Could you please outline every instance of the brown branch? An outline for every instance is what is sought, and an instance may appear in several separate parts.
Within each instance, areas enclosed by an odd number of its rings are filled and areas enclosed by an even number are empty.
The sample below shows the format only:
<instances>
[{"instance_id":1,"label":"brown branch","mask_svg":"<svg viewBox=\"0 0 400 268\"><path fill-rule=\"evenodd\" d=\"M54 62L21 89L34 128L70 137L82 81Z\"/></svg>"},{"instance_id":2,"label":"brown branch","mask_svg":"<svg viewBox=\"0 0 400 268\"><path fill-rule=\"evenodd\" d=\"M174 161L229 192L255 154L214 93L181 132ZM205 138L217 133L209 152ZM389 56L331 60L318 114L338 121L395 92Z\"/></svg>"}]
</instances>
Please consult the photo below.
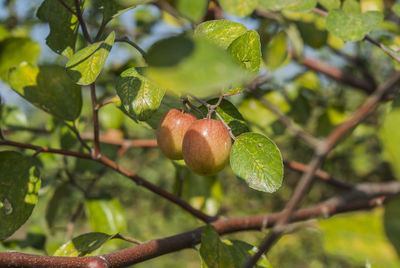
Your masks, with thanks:
<instances>
[{"instance_id":1,"label":"brown branch","mask_svg":"<svg viewBox=\"0 0 400 268\"><path fill-rule=\"evenodd\" d=\"M142 56L144 60L147 60L147 55L145 51L138 45L134 42L129 39L128 37L124 37L124 38L115 39L115 42L124 42L134 47Z\"/></svg>"},{"instance_id":2,"label":"brown branch","mask_svg":"<svg viewBox=\"0 0 400 268\"><path fill-rule=\"evenodd\" d=\"M348 190L353 188L354 186L353 184L337 179L330 174L322 170L318 169L315 173L315 177L331 185L341 189L345 189ZM305 173L309 169L307 165L294 161L284 161L284 166L298 172Z\"/></svg>"},{"instance_id":3,"label":"brown branch","mask_svg":"<svg viewBox=\"0 0 400 268\"><path fill-rule=\"evenodd\" d=\"M100 142L115 145L126 147L157 147L157 141L154 139L137 139L139 140L133 139L116 139L105 136L100 136L99 138ZM93 140L93 134L87 133L82 133L81 135L83 139L88 140Z\"/></svg>"},{"instance_id":4,"label":"brown branch","mask_svg":"<svg viewBox=\"0 0 400 268\"><path fill-rule=\"evenodd\" d=\"M89 34L85 23L82 16L82 12L80 6L80 2L79 0L75 0L75 5L76 11L75 15L76 15L81 26L82 32L87 43L91 44L92 42Z\"/></svg>"},{"instance_id":5,"label":"brown branch","mask_svg":"<svg viewBox=\"0 0 400 268\"><path fill-rule=\"evenodd\" d=\"M134 247L96 257L61 257L43 256L13 252L8 252L0 253L0 266L6 266L13 262L14 267L53 267L57 266L68 267L88 267L88 263L94 261L102 260L108 265L105 267L124 267L138 263L163 255L173 252L192 247L201 242L201 233L204 227L202 226L193 230L164 238L152 240ZM355 211L370 209L383 204L390 196L400 195L400 182L395 182L386 183L374 183L359 185L358 189L329 199L317 205L296 211L289 222L298 222L321 217L325 218L338 214ZM260 231L261 229L273 227L281 217L283 212L279 212L266 215L259 215L221 219L212 224L221 235L250 230ZM347 200L355 200L349 204Z\"/></svg>"},{"instance_id":6,"label":"brown branch","mask_svg":"<svg viewBox=\"0 0 400 268\"><path fill-rule=\"evenodd\" d=\"M396 72L387 82L383 84L371 95L365 101L353 114L349 119L334 129L331 133L320 145L315 151L314 155L308 166L308 170L303 174L292 195L285 207L282 216L263 242L259 245L259 251L253 255L245 266L247 268L253 267L264 252L268 252L268 251L276 241L280 238L284 231L287 223L290 222L293 213L300 203L312 182L315 174L321 165L326 156L337 144L344 136L350 132L368 115L375 109L384 96L400 79L400 72Z\"/></svg>"},{"instance_id":7,"label":"brown branch","mask_svg":"<svg viewBox=\"0 0 400 268\"><path fill-rule=\"evenodd\" d=\"M206 214L201 211L196 209L186 202L180 199L174 195L155 185L135 174L120 166L115 162L111 160L104 156L100 155L100 158L94 158L92 155L79 153L65 150L55 149L50 148L42 146L38 146L10 141L0 141L0 145L6 145L21 148L35 150L42 150L42 152L52 153L71 156L88 159L99 162L108 167L130 179L137 183L137 185L142 186L154 193L166 199L182 208L194 216L201 220L205 222L211 222L216 220L216 217L212 217Z\"/></svg>"},{"instance_id":8,"label":"brown branch","mask_svg":"<svg viewBox=\"0 0 400 268\"><path fill-rule=\"evenodd\" d=\"M65 7L63 8L65 8L71 13L76 16L77 16L76 12L70 7L62 0L58 0L59 3Z\"/></svg>"},{"instance_id":9,"label":"brown branch","mask_svg":"<svg viewBox=\"0 0 400 268\"><path fill-rule=\"evenodd\" d=\"M101 153L100 152L99 130L98 107L97 105L96 94L95 84L93 82L90 86L91 100L92 104L93 122L94 150L93 154L96 159L100 157Z\"/></svg>"}]
</instances>

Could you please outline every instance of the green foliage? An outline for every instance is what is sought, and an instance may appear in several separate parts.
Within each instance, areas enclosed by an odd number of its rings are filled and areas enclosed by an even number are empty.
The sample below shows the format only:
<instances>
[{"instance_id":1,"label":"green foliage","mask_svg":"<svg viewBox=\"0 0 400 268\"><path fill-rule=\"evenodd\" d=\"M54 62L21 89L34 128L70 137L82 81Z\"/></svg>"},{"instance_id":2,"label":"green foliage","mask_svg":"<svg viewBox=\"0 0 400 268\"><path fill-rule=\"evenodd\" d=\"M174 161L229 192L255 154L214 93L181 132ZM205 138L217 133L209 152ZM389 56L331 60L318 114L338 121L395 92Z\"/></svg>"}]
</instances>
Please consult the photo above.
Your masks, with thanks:
<instances>
[{"instance_id":1,"label":"green foliage","mask_svg":"<svg viewBox=\"0 0 400 268\"><path fill-rule=\"evenodd\" d=\"M200 249L200 253L202 260L202 267L207 268L218 268L231 267L238 268L242 267L247 259L248 258L253 255L256 249L251 245L245 242L237 240L220 240L219 236L215 229L212 225L207 225L202 232L202 241ZM260 268L272 268L265 256L262 256L255 267Z\"/></svg>"},{"instance_id":2,"label":"green foliage","mask_svg":"<svg viewBox=\"0 0 400 268\"><path fill-rule=\"evenodd\" d=\"M257 6L259 1L257 0L220 0L219 2L224 11L228 13L229 14L241 17L244 17L250 15L254 10Z\"/></svg>"},{"instance_id":3,"label":"green foliage","mask_svg":"<svg viewBox=\"0 0 400 268\"><path fill-rule=\"evenodd\" d=\"M11 235L25 223L30 216L36 204L41 183L40 174L37 166L33 165L33 159L22 155L13 151L4 151L0 153L0 199L0 242Z\"/></svg>"},{"instance_id":4,"label":"green foliage","mask_svg":"<svg viewBox=\"0 0 400 268\"><path fill-rule=\"evenodd\" d=\"M338 9L334 9L329 12L326 23L327 25L327 29L333 34L342 39L346 41L358 41L362 40L365 36L367 34L375 28L381 23L383 19L383 15L381 12L373 11L369 11L365 13L357 14L359 13L347 13L344 11Z\"/></svg>"},{"instance_id":5,"label":"green foliage","mask_svg":"<svg viewBox=\"0 0 400 268\"><path fill-rule=\"evenodd\" d=\"M400 3L397 3L392 6L392 10L396 15L400 17Z\"/></svg>"},{"instance_id":6,"label":"green foliage","mask_svg":"<svg viewBox=\"0 0 400 268\"><path fill-rule=\"evenodd\" d=\"M273 70L278 68L284 63L288 56L288 48L287 46L288 44L286 32L282 31L273 36L273 37L268 43L268 44L265 49L264 56L264 60L266 65L269 69Z\"/></svg>"},{"instance_id":7,"label":"green foliage","mask_svg":"<svg viewBox=\"0 0 400 268\"><path fill-rule=\"evenodd\" d=\"M231 54L241 65L245 69L255 73L259 71L261 59L261 47L260 40L259 36L257 32L253 30L243 34L237 38L229 45L228 50Z\"/></svg>"},{"instance_id":8,"label":"green foliage","mask_svg":"<svg viewBox=\"0 0 400 268\"><path fill-rule=\"evenodd\" d=\"M93 232L91 233L86 233L74 238L61 246L62 247L58 248L54 254L54 256L75 257L79 257L97 255L101 249L104 244L108 241L114 236L99 232Z\"/></svg>"},{"instance_id":9,"label":"green foliage","mask_svg":"<svg viewBox=\"0 0 400 268\"><path fill-rule=\"evenodd\" d=\"M154 112L158 110L164 96L165 90L156 86L147 79L145 75L145 68L131 68L126 70L125 70L117 80L116 90L118 95L125 110L132 118L143 121L149 119Z\"/></svg>"},{"instance_id":10,"label":"green foliage","mask_svg":"<svg viewBox=\"0 0 400 268\"><path fill-rule=\"evenodd\" d=\"M97 0L97 4L99 9L102 10L103 14L103 21L102 23L106 24L111 20L117 16L128 10L136 7L139 5L144 4L150 1L151 0Z\"/></svg>"},{"instance_id":11,"label":"green foliage","mask_svg":"<svg viewBox=\"0 0 400 268\"><path fill-rule=\"evenodd\" d=\"M399 257L400 255L400 225L398 224L400 219L400 202L399 198L393 198L395 199L389 201L385 208L384 217L383 222L384 220L384 227L386 235L389 241L391 242L397 253Z\"/></svg>"},{"instance_id":12,"label":"green foliage","mask_svg":"<svg viewBox=\"0 0 400 268\"><path fill-rule=\"evenodd\" d=\"M79 23L77 17L67 10L59 1L46 0L42 2L42 3L37 12L37 17L44 22L49 22L50 32L46 39L46 44L55 52L64 56L68 57L68 58L72 56L75 50L75 45L78 33ZM68 0L64 3L72 8L74 5L74 0ZM83 8L83 1L80 1L81 8Z\"/></svg>"},{"instance_id":13,"label":"green foliage","mask_svg":"<svg viewBox=\"0 0 400 268\"><path fill-rule=\"evenodd\" d=\"M311 9L316 5L317 1L315 0L271 0L269 1L260 1L260 6L263 8L274 11L283 10L281 9L296 11L303 11Z\"/></svg>"},{"instance_id":14,"label":"green foliage","mask_svg":"<svg viewBox=\"0 0 400 268\"><path fill-rule=\"evenodd\" d=\"M383 124L380 130L380 138L384 148L385 156L390 163L394 173L400 181L400 134L399 136L400 131L400 127L399 123L400 117L400 109L395 109L385 116Z\"/></svg>"},{"instance_id":15,"label":"green foliage","mask_svg":"<svg viewBox=\"0 0 400 268\"><path fill-rule=\"evenodd\" d=\"M7 82L9 69L13 67L18 65L23 62L34 63L38 60L40 52L40 45L28 38L22 37L12 37L4 39L0 43L0 78Z\"/></svg>"},{"instance_id":16,"label":"green foliage","mask_svg":"<svg viewBox=\"0 0 400 268\"><path fill-rule=\"evenodd\" d=\"M243 70L227 52L206 40L199 38L193 39L183 36L179 36L162 40L153 45L149 50L148 55L148 62L150 66L148 71L148 75L150 79L154 80L157 85L179 94L185 94L190 93L200 97L205 97L220 92L222 88L228 88L232 85L244 83L250 78L249 74Z\"/></svg>"},{"instance_id":17,"label":"green foliage","mask_svg":"<svg viewBox=\"0 0 400 268\"><path fill-rule=\"evenodd\" d=\"M80 85L88 85L94 82L100 73L111 49L114 43L115 33L111 32L105 40L88 46L80 50L73 55L68 61L66 65L66 69L68 74L74 82Z\"/></svg>"},{"instance_id":18,"label":"green foliage","mask_svg":"<svg viewBox=\"0 0 400 268\"><path fill-rule=\"evenodd\" d=\"M207 39L219 46L225 49L227 49L232 42L237 38L243 34L247 32L247 28L242 24L226 20L214 20L208 21L202 23L197 26L194 32L194 37L202 37Z\"/></svg>"},{"instance_id":19,"label":"green foliage","mask_svg":"<svg viewBox=\"0 0 400 268\"><path fill-rule=\"evenodd\" d=\"M335 9L339 9L341 4L341 1L339 0L319 0L318 2L324 7L328 10Z\"/></svg>"},{"instance_id":20,"label":"green foliage","mask_svg":"<svg viewBox=\"0 0 400 268\"><path fill-rule=\"evenodd\" d=\"M283 175L283 168L282 157L279 150L271 140L265 136L257 133L245 133L237 137L232 147L230 159L230 163L233 171L239 178L243 179L248 186L256 190L272 193L279 189L282 183Z\"/></svg>"},{"instance_id":21,"label":"green foliage","mask_svg":"<svg viewBox=\"0 0 400 268\"><path fill-rule=\"evenodd\" d=\"M204 16L207 9L208 4L208 0L178 0L177 3L177 9L180 14L185 17L193 21L194 22L199 22Z\"/></svg>"},{"instance_id":22,"label":"green foliage","mask_svg":"<svg viewBox=\"0 0 400 268\"><path fill-rule=\"evenodd\" d=\"M111 233L111 234L120 232L126 230L127 226L126 216L124 211L118 199L112 198L114 199L92 199L86 200L85 205L86 209L89 219L92 231L97 232Z\"/></svg>"},{"instance_id":23,"label":"green foliage","mask_svg":"<svg viewBox=\"0 0 400 268\"><path fill-rule=\"evenodd\" d=\"M76 119L80 114L82 105L81 88L72 82L66 73L64 68L57 66L50 66L36 67L25 62L9 72L9 82L14 91L37 107L63 120L72 121Z\"/></svg>"}]
</instances>

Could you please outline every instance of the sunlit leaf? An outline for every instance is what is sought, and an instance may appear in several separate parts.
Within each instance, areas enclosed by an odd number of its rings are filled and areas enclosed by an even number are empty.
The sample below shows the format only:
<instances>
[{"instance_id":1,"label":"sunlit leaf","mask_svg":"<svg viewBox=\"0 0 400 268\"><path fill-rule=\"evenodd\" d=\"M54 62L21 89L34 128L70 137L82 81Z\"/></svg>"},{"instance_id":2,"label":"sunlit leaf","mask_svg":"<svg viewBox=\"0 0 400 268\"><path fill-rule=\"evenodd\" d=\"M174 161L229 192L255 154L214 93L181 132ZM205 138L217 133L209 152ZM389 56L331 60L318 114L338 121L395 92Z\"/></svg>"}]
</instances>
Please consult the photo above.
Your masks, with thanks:
<instances>
[{"instance_id":1,"label":"sunlit leaf","mask_svg":"<svg viewBox=\"0 0 400 268\"><path fill-rule=\"evenodd\" d=\"M237 59L243 68L252 72L257 73L260 67L261 55L261 49L260 38L257 32L253 30L251 30L237 38L232 42L228 48L228 50L235 59Z\"/></svg>"},{"instance_id":2,"label":"sunlit leaf","mask_svg":"<svg viewBox=\"0 0 400 268\"><path fill-rule=\"evenodd\" d=\"M9 69L18 65L23 62L34 63L38 60L40 53L40 45L28 38L19 37L7 38L0 42L0 78L7 82Z\"/></svg>"},{"instance_id":3,"label":"sunlit leaf","mask_svg":"<svg viewBox=\"0 0 400 268\"><path fill-rule=\"evenodd\" d=\"M134 68L134 67L124 71L118 79L117 81L116 90L126 111L133 118L143 121L149 119L154 112L158 110L164 95L165 90L156 86L147 79L144 75L145 69L143 68Z\"/></svg>"},{"instance_id":4,"label":"sunlit leaf","mask_svg":"<svg viewBox=\"0 0 400 268\"><path fill-rule=\"evenodd\" d=\"M69 60L66 65L67 73L71 77L73 81L80 85L88 85L94 82L100 73L111 49L114 43L115 33L111 32L105 40L88 46L80 50L73 55Z\"/></svg>"},{"instance_id":5,"label":"sunlit leaf","mask_svg":"<svg viewBox=\"0 0 400 268\"><path fill-rule=\"evenodd\" d=\"M93 232L91 233L87 233L76 237L64 244L59 248L58 248L54 254L54 256L75 257L79 257L96 255L101 249L103 245L114 236L99 232Z\"/></svg>"},{"instance_id":6,"label":"sunlit leaf","mask_svg":"<svg viewBox=\"0 0 400 268\"><path fill-rule=\"evenodd\" d=\"M247 29L244 25L239 23L226 20L213 20L200 23L196 28L194 32L195 37L203 37L221 47L227 49L234 40L243 34L246 33Z\"/></svg>"},{"instance_id":7,"label":"sunlit leaf","mask_svg":"<svg viewBox=\"0 0 400 268\"><path fill-rule=\"evenodd\" d=\"M254 11L258 4L259 0L219 0L219 4L220 4L223 10L229 14L241 17L244 17L249 15Z\"/></svg>"},{"instance_id":8,"label":"sunlit leaf","mask_svg":"<svg viewBox=\"0 0 400 268\"><path fill-rule=\"evenodd\" d=\"M381 127L380 131L380 135L381 141L383 145L385 156L390 163L391 167L397 178L400 180L400 134L399 136L400 130L400 109L396 108L389 113L385 116L384 121Z\"/></svg>"},{"instance_id":9,"label":"sunlit leaf","mask_svg":"<svg viewBox=\"0 0 400 268\"><path fill-rule=\"evenodd\" d=\"M10 236L24 224L31 214L37 202L41 181L39 171L39 169L32 163L33 159L29 157L24 156L19 153L11 151L2 151L0 154L0 241L1 241Z\"/></svg>"},{"instance_id":10,"label":"sunlit leaf","mask_svg":"<svg viewBox=\"0 0 400 268\"><path fill-rule=\"evenodd\" d=\"M383 15L381 12L373 11L369 11L364 13L356 14L348 14L343 11L338 9L334 9L329 12L326 23L328 30L333 34L342 39L346 41L359 41L363 39L365 35L372 31L376 27L381 23L383 19Z\"/></svg>"},{"instance_id":11,"label":"sunlit leaf","mask_svg":"<svg viewBox=\"0 0 400 268\"><path fill-rule=\"evenodd\" d=\"M16 68L10 71L9 78L9 82L14 91L37 107L59 118L70 121L74 120L80 115L82 104L81 88L73 83L66 73L64 68L57 66L44 66L39 68L25 63L22 63Z\"/></svg>"},{"instance_id":12,"label":"sunlit leaf","mask_svg":"<svg viewBox=\"0 0 400 268\"><path fill-rule=\"evenodd\" d=\"M269 138L261 134L248 132L237 137L232 147L230 158L230 162L233 172L247 184L251 188L257 190L271 193L279 189L282 183L283 175L283 170L282 157L278 148Z\"/></svg>"},{"instance_id":13,"label":"sunlit leaf","mask_svg":"<svg viewBox=\"0 0 400 268\"><path fill-rule=\"evenodd\" d=\"M311 9L316 5L317 1L315 0L267 0L263 1L260 1L259 5L263 8L274 11L282 10L283 9L288 10L299 11L303 11Z\"/></svg>"}]
</instances>

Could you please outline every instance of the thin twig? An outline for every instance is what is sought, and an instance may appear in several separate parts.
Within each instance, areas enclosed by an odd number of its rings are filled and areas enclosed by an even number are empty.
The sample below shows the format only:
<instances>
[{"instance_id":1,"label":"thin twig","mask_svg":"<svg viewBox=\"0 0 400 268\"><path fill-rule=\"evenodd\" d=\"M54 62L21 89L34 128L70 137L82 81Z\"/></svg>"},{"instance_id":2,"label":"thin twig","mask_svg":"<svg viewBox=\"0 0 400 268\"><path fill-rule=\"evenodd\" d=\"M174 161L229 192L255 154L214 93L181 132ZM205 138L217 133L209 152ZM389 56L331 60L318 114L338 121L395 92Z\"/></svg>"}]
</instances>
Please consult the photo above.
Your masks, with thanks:
<instances>
[{"instance_id":1,"label":"thin twig","mask_svg":"<svg viewBox=\"0 0 400 268\"><path fill-rule=\"evenodd\" d=\"M127 43L132 46L136 49L137 49L140 54L142 55L143 59L147 60L147 55L145 51L138 45L134 42L132 41L127 37L122 37L124 38L115 39L115 42L123 42Z\"/></svg>"},{"instance_id":2,"label":"thin twig","mask_svg":"<svg viewBox=\"0 0 400 268\"><path fill-rule=\"evenodd\" d=\"M110 144L116 145L129 148L132 147L157 147L157 141L154 139L137 139L139 140L134 139L130 140L131 139L120 139L110 138L106 136L100 136L99 138L100 142ZM82 133L82 138L86 140L93 140L94 136L90 133Z\"/></svg>"},{"instance_id":3,"label":"thin twig","mask_svg":"<svg viewBox=\"0 0 400 268\"><path fill-rule=\"evenodd\" d=\"M97 109L103 108L102 107L107 105L113 103L117 102L119 99L119 97L117 96L115 96L111 98L106 100L99 104L98 103Z\"/></svg>"},{"instance_id":4,"label":"thin twig","mask_svg":"<svg viewBox=\"0 0 400 268\"><path fill-rule=\"evenodd\" d=\"M75 135L76 137L84 148L90 152L92 151L90 147L82 138L76 126L75 122L73 122L73 126L72 126L65 122L63 122Z\"/></svg>"},{"instance_id":5,"label":"thin twig","mask_svg":"<svg viewBox=\"0 0 400 268\"><path fill-rule=\"evenodd\" d=\"M72 8L67 5L63 0L58 0L58 2L62 5L71 13L76 16L77 16L76 12L72 10Z\"/></svg>"},{"instance_id":6,"label":"thin twig","mask_svg":"<svg viewBox=\"0 0 400 268\"><path fill-rule=\"evenodd\" d=\"M82 12L80 6L80 2L79 0L75 0L76 15L81 26L82 32L87 43L91 44L92 42L85 23L82 16Z\"/></svg>"},{"instance_id":7,"label":"thin twig","mask_svg":"<svg viewBox=\"0 0 400 268\"><path fill-rule=\"evenodd\" d=\"M133 238L122 236L121 234L117 234L112 238L115 238L123 240L128 242L133 243L138 245L143 244L143 242L139 240Z\"/></svg>"},{"instance_id":8,"label":"thin twig","mask_svg":"<svg viewBox=\"0 0 400 268\"><path fill-rule=\"evenodd\" d=\"M100 149L99 132L98 109L96 97L96 92L95 85L93 82L90 86L91 100L92 104L93 122L94 150L93 155L94 153L94 158L98 159L101 156Z\"/></svg>"}]
</instances>

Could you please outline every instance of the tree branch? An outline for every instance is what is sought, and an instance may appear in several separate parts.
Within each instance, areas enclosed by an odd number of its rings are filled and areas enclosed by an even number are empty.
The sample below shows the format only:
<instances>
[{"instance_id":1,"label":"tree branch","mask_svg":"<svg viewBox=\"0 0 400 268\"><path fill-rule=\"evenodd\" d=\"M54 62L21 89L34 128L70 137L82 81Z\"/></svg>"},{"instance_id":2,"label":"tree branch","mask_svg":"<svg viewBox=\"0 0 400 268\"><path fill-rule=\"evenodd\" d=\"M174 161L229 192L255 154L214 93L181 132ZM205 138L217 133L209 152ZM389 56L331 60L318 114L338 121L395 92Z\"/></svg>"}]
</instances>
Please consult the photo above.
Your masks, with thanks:
<instances>
[{"instance_id":1,"label":"tree branch","mask_svg":"<svg viewBox=\"0 0 400 268\"><path fill-rule=\"evenodd\" d=\"M85 23L82 16L82 12L80 7L80 3L79 0L75 0L75 6L76 10L75 14L77 17L82 29L82 32L87 43L91 44L92 42L89 34Z\"/></svg>"},{"instance_id":2,"label":"tree branch","mask_svg":"<svg viewBox=\"0 0 400 268\"><path fill-rule=\"evenodd\" d=\"M205 222L211 222L216 220L216 217L212 217L206 214L201 211L196 209L186 202L180 199L174 195L155 185L151 183L137 175L120 166L115 162L111 160L106 157L101 155L99 159L95 158L91 155L64 150L50 148L42 146L38 146L10 141L0 141L0 145L6 145L21 148L35 150L41 150L44 152L72 156L80 158L88 159L99 162L108 167L130 179L137 183L137 185L142 186L154 193L165 198L166 199L182 208L194 216L201 220Z\"/></svg>"},{"instance_id":3,"label":"tree branch","mask_svg":"<svg viewBox=\"0 0 400 268\"><path fill-rule=\"evenodd\" d=\"M193 230L164 238L152 240L142 244L119 251L99 256L91 257L63 257L43 256L13 252L8 252L0 253L0 266L6 266L13 262L14 267L53 267L57 266L68 267L87 267L90 262L101 260L105 262L109 268L120 267L124 267L138 263L163 255L191 247L201 242L201 233L205 226L193 229ZM326 218L337 214L368 209L381 205L389 198L400 194L400 182L396 181L387 183L368 183L357 186L355 190L342 195L336 196L316 205L296 211L289 222L298 222L321 217ZM228 234L243 231L259 230L273 227L282 216L282 212L260 215L221 219L211 224L216 228L220 235ZM349 200L354 200L350 203L349 204Z\"/></svg>"},{"instance_id":4,"label":"tree branch","mask_svg":"<svg viewBox=\"0 0 400 268\"><path fill-rule=\"evenodd\" d=\"M129 39L129 38L125 36L125 37L117 39L115 39L115 42L123 42L127 43L135 48L142 56L144 60L147 60L147 55L145 51L138 45L134 42Z\"/></svg>"}]
</instances>

